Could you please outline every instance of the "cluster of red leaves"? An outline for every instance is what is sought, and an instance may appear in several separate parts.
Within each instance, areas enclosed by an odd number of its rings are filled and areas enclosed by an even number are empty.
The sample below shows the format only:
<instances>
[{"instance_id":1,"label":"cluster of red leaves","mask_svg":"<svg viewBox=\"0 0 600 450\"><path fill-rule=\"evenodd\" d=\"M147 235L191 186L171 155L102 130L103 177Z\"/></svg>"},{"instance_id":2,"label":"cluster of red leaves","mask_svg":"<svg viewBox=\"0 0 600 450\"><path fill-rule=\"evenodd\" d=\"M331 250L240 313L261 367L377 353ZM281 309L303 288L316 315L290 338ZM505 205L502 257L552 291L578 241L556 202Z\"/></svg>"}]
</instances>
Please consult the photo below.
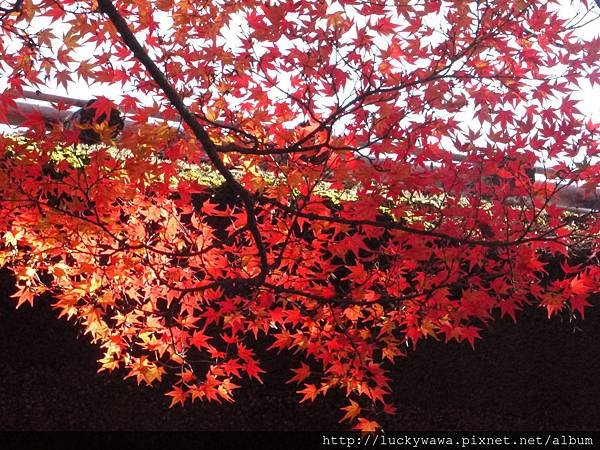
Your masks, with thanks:
<instances>
[{"instance_id":1,"label":"cluster of red leaves","mask_svg":"<svg viewBox=\"0 0 600 450\"><path fill-rule=\"evenodd\" d=\"M252 348L257 339L268 339L272 350L293 350L301 360L290 381L300 384L301 403L340 388L350 398L343 417L364 431L378 426L372 414L392 412L388 369L423 337L473 343L496 310L513 318L525 304L542 305L550 316L565 308L583 315L591 294L600 289L600 271L596 263L600 226L594 201L600 177L595 125L584 122L569 94L584 76L596 83L593 52L588 53L550 2L489 2L437 1L390 5L352 0L269 3L252 1L192 2L63 2L24 0L17 11L2 16L0 48L11 89L0 95L0 119L11 109L22 86L43 86L46 77L66 86L75 74L87 81L130 84L158 99L153 107L143 107L129 95L121 103L134 122L116 144L86 148L85 163L56 162L56 148L76 150L73 134L58 125L46 132L39 117L28 117L26 139L2 138L0 166L0 266L8 265L17 276L17 304L32 303L39 294L51 292L60 315L75 319L104 351L100 370L124 370L139 383L167 382L172 405L200 400L230 401L242 377L261 379L262 369ZM182 176L182 163L206 161L226 180L220 188ZM590 197L591 209L569 213L558 201L574 185ZM60 20L69 31L57 48L52 29L36 30L32 23ZM159 111L165 119L183 119L184 133L144 122ZM530 177L534 166L555 157L544 182ZM562 276L550 281L545 275L549 258L562 261ZM223 37L238 27L237 44L225 45ZM581 267L570 263L575 252L583 254ZM82 59L80 49L94 46L93 55ZM578 155L582 163L563 162Z\"/></svg>"}]
</instances>

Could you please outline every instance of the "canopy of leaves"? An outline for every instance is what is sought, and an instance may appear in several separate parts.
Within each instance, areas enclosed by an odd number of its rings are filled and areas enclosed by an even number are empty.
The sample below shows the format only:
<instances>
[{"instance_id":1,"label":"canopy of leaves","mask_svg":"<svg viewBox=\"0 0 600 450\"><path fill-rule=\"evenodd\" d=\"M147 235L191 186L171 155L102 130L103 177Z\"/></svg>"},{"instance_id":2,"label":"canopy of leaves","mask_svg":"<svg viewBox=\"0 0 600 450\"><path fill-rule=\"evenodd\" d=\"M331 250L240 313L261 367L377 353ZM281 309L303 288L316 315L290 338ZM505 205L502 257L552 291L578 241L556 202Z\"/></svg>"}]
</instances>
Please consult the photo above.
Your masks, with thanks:
<instances>
[{"instance_id":1,"label":"canopy of leaves","mask_svg":"<svg viewBox=\"0 0 600 450\"><path fill-rule=\"evenodd\" d=\"M377 429L376 414L395 412L388 402L390 367L422 338L466 341L472 346L496 310L513 318L526 304L545 307L549 317L565 309L583 316L591 293L600 289L597 128L579 112L573 94L585 80L597 85L598 39L586 43L573 31L597 12L583 0L567 19L555 1L380 1L336 0L190 2L183 0L128 1L18 0L0 8L0 72L7 83L0 95L0 119L6 118L25 88L70 87L73 80L124 87L118 106L131 121L118 139L110 122L112 102L101 98L93 121L87 122L101 141L98 145L80 145L80 130L45 122L40 114L26 116L24 137L0 136L0 266L9 266L17 276L16 304L32 303L39 294L52 292L59 315L75 319L104 351L99 370L117 371L141 384L167 383L172 406L201 400L231 402L242 378L261 380L262 369L252 348L258 338L268 340L273 351L293 350L300 361L290 381L298 383L301 403L338 388L348 396L340 418L359 430ZM576 185L591 207L574 211L558 201L561 192ZM546 277L549 260L562 263L560 277Z\"/></svg>"}]
</instances>

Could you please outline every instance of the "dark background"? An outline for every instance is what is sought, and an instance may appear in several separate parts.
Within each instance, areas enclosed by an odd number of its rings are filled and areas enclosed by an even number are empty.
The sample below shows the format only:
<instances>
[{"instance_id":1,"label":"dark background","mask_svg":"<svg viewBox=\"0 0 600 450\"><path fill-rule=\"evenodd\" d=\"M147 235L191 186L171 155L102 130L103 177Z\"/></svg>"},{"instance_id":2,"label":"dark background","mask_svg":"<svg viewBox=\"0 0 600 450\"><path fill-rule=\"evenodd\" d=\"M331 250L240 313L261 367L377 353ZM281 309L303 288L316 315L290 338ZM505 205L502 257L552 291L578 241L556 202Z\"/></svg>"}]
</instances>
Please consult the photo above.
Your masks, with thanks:
<instances>
[{"instance_id":1,"label":"dark background","mask_svg":"<svg viewBox=\"0 0 600 450\"><path fill-rule=\"evenodd\" d=\"M0 272L0 430L343 430L349 427L337 422L343 414L338 408L347 404L342 393L334 392L311 403L298 404L298 386L284 383L293 375L288 368L300 366L290 354L269 354L262 359L264 385L243 380L234 404L213 404L202 402L169 408L170 399L158 388L138 387L133 379L123 380L119 374L97 373L99 352L70 322L56 319L47 299L40 299L33 309L26 305L15 311L14 300L7 297L14 291L12 280L6 270ZM600 430L600 309L596 298L583 321L570 321L566 313L547 321L544 310L534 309L520 314L516 325L509 319L498 320L484 332L474 351L466 344L424 341L395 367L393 385L398 415L385 417L381 422L385 430L419 431L424 430L507 430Z\"/></svg>"}]
</instances>

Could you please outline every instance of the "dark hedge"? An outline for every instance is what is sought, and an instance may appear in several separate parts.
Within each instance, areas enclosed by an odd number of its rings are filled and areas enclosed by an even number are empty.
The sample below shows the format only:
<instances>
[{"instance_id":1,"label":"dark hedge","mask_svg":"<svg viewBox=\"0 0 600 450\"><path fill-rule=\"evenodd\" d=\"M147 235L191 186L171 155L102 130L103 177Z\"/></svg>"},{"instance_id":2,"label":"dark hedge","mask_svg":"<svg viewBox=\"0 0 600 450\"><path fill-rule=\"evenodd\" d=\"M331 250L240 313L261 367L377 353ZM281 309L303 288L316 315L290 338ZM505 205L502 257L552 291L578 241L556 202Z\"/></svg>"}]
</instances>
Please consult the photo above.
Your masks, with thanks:
<instances>
[{"instance_id":1,"label":"dark hedge","mask_svg":"<svg viewBox=\"0 0 600 450\"><path fill-rule=\"evenodd\" d=\"M291 354L263 354L264 384L245 382L237 394L235 404L212 404L202 403L169 409L169 399L157 388L138 387L132 379L124 380L118 374L96 373L99 351L69 322L58 320L49 305L52 299L42 298L33 309L26 305L15 311L13 300L7 297L15 290L9 272L3 269L0 273L0 430L335 430L345 430L344 424L338 424L344 395L336 392L311 404L298 404L297 386L284 383L292 376L288 369L299 365ZM393 385L399 414L381 419L385 430L600 430L600 309L596 298L583 321L571 321L566 313L546 321L544 310L533 310L521 314L515 326L510 319L496 320L477 343L475 352L466 344L424 341L393 369Z\"/></svg>"}]
</instances>

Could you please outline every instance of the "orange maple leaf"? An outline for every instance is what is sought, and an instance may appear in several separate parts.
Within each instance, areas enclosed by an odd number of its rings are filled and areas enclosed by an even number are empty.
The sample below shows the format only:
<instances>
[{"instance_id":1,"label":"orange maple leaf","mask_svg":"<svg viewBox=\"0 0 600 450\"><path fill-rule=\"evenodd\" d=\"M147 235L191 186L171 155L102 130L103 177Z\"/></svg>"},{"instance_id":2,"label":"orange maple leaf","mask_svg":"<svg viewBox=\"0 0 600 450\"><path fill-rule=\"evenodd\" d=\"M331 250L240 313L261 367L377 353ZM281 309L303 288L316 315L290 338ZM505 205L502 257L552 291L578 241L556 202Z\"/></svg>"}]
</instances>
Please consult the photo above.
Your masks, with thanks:
<instances>
[{"instance_id":1,"label":"orange maple leaf","mask_svg":"<svg viewBox=\"0 0 600 450\"><path fill-rule=\"evenodd\" d=\"M375 421L371 421L367 419L361 417L359 418L358 419L358 424L352 429L358 430L364 432L371 432L376 431L381 428L380 424L379 423Z\"/></svg>"},{"instance_id":2,"label":"orange maple leaf","mask_svg":"<svg viewBox=\"0 0 600 450\"><path fill-rule=\"evenodd\" d=\"M170 408L179 403L184 406L185 400L186 398L188 393L179 387L173 387L175 388L171 391L166 393L166 395L172 397L171 403L169 407Z\"/></svg>"},{"instance_id":3,"label":"orange maple leaf","mask_svg":"<svg viewBox=\"0 0 600 450\"><path fill-rule=\"evenodd\" d=\"M361 411L361 408L359 404L351 399L350 398L350 403L348 406L340 408L341 410L346 412L346 414L337 422L340 423L347 420L352 421L355 417L359 415Z\"/></svg>"},{"instance_id":4,"label":"orange maple leaf","mask_svg":"<svg viewBox=\"0 0 600 450\"><path fill-rule=\"evenodd\" d=\"M318 393L318 388L313 384L305 384L305 389L296 391L297 393L304 394L303 398L301 399L299 403L303 403L304 401L309 400L314 401Z\"/></svg>"}]
</instances>

